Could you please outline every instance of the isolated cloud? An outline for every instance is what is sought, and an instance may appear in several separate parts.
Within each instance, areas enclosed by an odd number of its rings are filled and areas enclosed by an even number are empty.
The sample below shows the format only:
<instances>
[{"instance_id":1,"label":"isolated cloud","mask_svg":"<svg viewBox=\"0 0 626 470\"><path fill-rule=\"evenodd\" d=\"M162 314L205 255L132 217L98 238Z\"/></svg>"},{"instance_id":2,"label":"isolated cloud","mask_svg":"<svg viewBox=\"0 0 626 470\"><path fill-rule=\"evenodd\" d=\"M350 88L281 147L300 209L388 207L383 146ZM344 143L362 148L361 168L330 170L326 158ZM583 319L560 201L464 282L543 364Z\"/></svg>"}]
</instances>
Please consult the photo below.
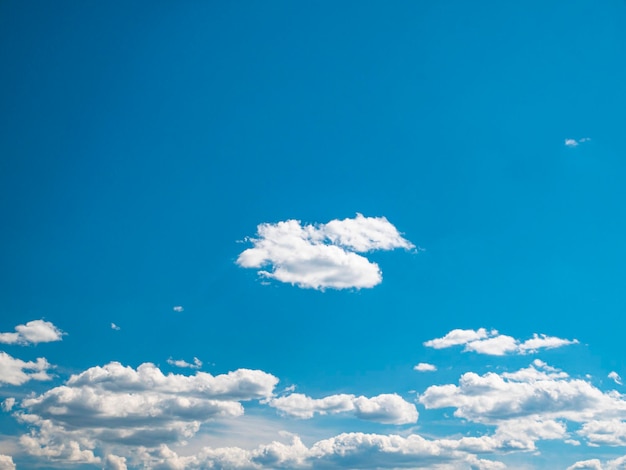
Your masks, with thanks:
<instances>
[{"instance_id":1,"label":"isolated cloud","mask_svg":"<svg viewBox=\"0 0 626 470\"><path fill-rule=\"evenodd\" d=\"M9 344L17 344L22 345L35 344L47 342L61 341L64 333L53 324L43 320L35 320L26 323L25 325L19 325L15 327L16 332L12 333L0 333L0 343Z\"/></svg>"},{"instance_id":2,"label":"isolated cloud","mask_svg":"<svg viewBox=\"0 0 626 470\"><path fill-rule=\"evenodd\" d=\"M176 367L182 368L186 368L197 369L201 368L203 364L201 360L200 360L196 357L193 358L193 363L186 362L185 360L174 360L170 357L167 361L167 363Z\"/></svg>"},{"instance_id":3,"label":"isolated cloud","mask_svg":"<svg viewBox=\"0 0 626 470\"><path fill-rule=\"evenodd\" d=\"M114 323L111 323L111 329L118 331L121 329L119 326Z\"/></svg>"},{"instance_id":4,"label":"isolated cloud","mask_svg":"<svg viewBox=\"0 0 626 470\"><path fill-rule=\"evenodd\" d=\"M621 378L617 372L613 371L611 371L608 375L607 377L615 382L616 384L621 385L623 384Z\"/></svg>"},{"instance_id":5,"label":"isolated cloud","mask_svg":"<svg viewBox=\"0 0 626 470\"><path fill-rule=\"evenodd\" d=\"M37 358L36 361L24 361L15 358L4 352L0 351L0 384L21 385L30 380L36 380L41 381L50 380L51 378L47 371L52 367L45 358Z\"/></svg>"},{"instance_id":6,"label":"isolated cloud","mask_svg":"<svg viewBox=\"0 0 626 470\"><path fill-rule=\"evenodd\" d=\"M426 372L435 371L438 369L435 365L427 363L420 363L413 367L414 371L422 372Z\"/></svg>"},{"instance_id":7,"label":"isolated cloud","mask_svg":"<svg viewBox=\"0 0 626 470\"><path fill-rule=\"evenodd\" d=\"M334 220L326 224L312 225L302 225L300 221L290 220L273 224L260 224L257 228L257 237L249 239L254 246L242 252L237 259L237 264L242 267L251 268L269 267L271 270L260 270L259 275L306 288L320 289L369 288L382 282L382 274L377 264L358 254L376 250L391 250L396 248L413 249L414 245L402 237L395 227L383 217L365 217L358 213L354 219Z\"/></svg>"},{"instance_id":8,"label":"isolated cloud","mask_svg":"<svg viewBox=\"0 0 626 470\"><path fill-rule=\"evenodd\" d=\"M350 394L343 394L333 395L319 399L314 399L303 394L294 393L286 396L272 399L269 403L272 407L276 408L286 415L304 419L312 418L316 414L324 415L351 412L358 418L388 424L402 424L415 423L419 417L415 405L407 402L397 394L383 394L370 398L362 396L357 397Z\"/></svg>"},{"instance_id":9,"label":"isolated cloud","mask_svg":"<svg viewBox=\"0 0 626 470\"><path fill-rule=\"evenodd\" d=\"M173 311L179 313L184 311L184 310L183 306L178 305L180 306L175 306L173 307Z\"/></svg>"},{"instance_id":10,"label":"isolated cloud","mask_svg":"<svg viewBox=\"0 0 626 470\"><path fill-rule=\"evenodd\" d=\"M586 137L585 138L575 139L568 138L564 140L564 145L568 147L577 147L579 144L587 142L591 140L590 138Z\"/></svg>"},{"instance_id":11,"label":"isolated cloud","mask_svg":"<svg viewBox=\"0 0 626 470\"><path fill-rule=\"evenodd\" d=\"M16 401L14 397L8 397L2 402L1 407L3 411L7 412L11 411Z\"/></svg>"},{"instance_id":12,"label":"isolated cloud","mask_svg":"<svg viewBox=\"0 0 626 470\"><path fill-rule=\"evenodd\" d=\"M464 352L474 352L482 354L500 356L508 354L524 354L535 353L541 349L551 349L573 344L578 344L578 339L570 340L542 335L534 334L532 338L523 342L510 336L499 334L497 330L493 330L487 331L484 327L477 330L468 330L456 329L449 332L444 337L431 340L424 342L424 346L436 349L442 349L456 346L465 345Z\"/></svg>"}]
</instances>

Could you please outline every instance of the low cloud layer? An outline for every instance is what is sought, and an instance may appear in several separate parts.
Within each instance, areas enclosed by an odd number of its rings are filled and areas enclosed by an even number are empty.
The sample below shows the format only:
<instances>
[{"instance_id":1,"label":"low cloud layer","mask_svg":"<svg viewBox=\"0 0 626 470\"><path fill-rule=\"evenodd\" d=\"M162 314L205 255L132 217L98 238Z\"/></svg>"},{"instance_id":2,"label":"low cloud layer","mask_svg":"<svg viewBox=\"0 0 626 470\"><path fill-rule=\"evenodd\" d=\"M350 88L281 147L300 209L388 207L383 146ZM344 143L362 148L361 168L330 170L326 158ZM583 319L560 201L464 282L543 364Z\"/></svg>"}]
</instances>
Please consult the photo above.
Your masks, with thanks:
<instances>
[{"instance_id":1,"label":"low cloud layer","mask_svg":"<svg viewBox=\"0 0 626 470\"><path fill-rule=\"evenodd\" d=\"M67 468L78 465L121 470L129 468L156 468L310 469L353 468L504 469L510 455L539 455L543 450L542 441L554 441L573 448L626 447L626 397L615 390L602 390L591 383L591 376L577 378L536 358L525 368L499 368L483 374L467 372L451 383L440 383L450 369L432 375L439 382L418 392L413 404L394 392L370 396L342 393L315 398L295 391L294 385L277 392L278 377L261 370L241 369L218 375L192 370L202 363L194 357L194 363L169 358L170 365L188 369L182 373L166 373L150 362L134 368L115 362L85 370L42 393L17 393L1 402L1 408L24 426L25 434L15 438L16 462L52 462L53 466ZM453 330L444 336L426 342L425 346L440 350L454 346L485 354L524 354L577 342L538 334L523 341L482 328L477 330ZM10 377L12 385L49 378L46 359L26 363L0 352L0 378ZM561 462L560 467L619 469L624 460L581 460L583 453ZM420 372L437 371L435 365L421 362L412 368ZM316 424L332 422L333 432L325 434L330 429ZM418 428L418 405L425 408ZM391 426L405 426L388 435ZM441 416L433 427L432 414ZM254 418L255 427L245 420ZM608 376L616 381L617 372ZM446 423L452 427L441 432ZM407 367L410 377L417 378Z\"/></svg>"},{"instance_id":2,"label":"low cloud layer","mask_svg":"<svg viewBox=\"0 0 626 470\"><path fill-rule=\"evenodd\" d=\"M31 426L32 432L21 437L20 442L29 453L67 461L78 458L82 461L99 462L92 452L98 442L153 447L165 443L177 442L194 435L203 423L218 418L234 418L244 413L241 402L270 398L278 381L273 375L257 370L242 369L216 376L199 371L193 375L163 374L158 367L147 362L136 369L113 362L101 367L94 367L71 377L64 385L53 388L40 395L23 399L20 404L21 411L16 412L17 419Z\"/></svg>"},{"instance_id":3,"label":"low cloud layer","mask_svg":"<svg viewBox=\"0 0 626 470\"><path fill-rule=\"evenodd\" d=\"M0 343L7 344L29 345L48 342L61 341L64 333L52 323L44 320L34 320L22 325L15 326L15 332L0 333Z\"/></svg>"},{"instance_id":4,"label":"low cloud layer","mask_svg":"<svg viewBox=\"0 0 626 470\"><path fill-rule=\"evenodd\" d=\"M542 349L551 349L579 343L576 339L571 340L548 336L541 334L534 334L532 338L524 341L519 340L510 336L499 334L498 330L492 330L488 331L484 327L477 330L470 330L456 329L449 332L444 337L431 340L424 342L424 346L436 349L442 349L457 346L464 346L464 352L475 352L481 354L500 356L510 354L525 354L534 353Z\"/></svg>"},{"instance_id":5,"label":"low cloud layer","mask_svg":"<svg viewBox=\"0 0 626 470\"><path fill-rule=\"evenodd\" d=\"M258 271L261 276L305 288L321 289L370 288L382 282L382 274L378 265L359 254L377 250L389 250L400 248L408 250L414 248L413 244L402 237L396 228L384 217L365 217L358 213L354 219L332 220L326 224L312 225L302 225L300 221L290 220L273 224L260 224L257 228L257 236L248 240L254 245L240 254L237 260L239 266L247 268L270 268Z\"/></svg>"}]
</instances>

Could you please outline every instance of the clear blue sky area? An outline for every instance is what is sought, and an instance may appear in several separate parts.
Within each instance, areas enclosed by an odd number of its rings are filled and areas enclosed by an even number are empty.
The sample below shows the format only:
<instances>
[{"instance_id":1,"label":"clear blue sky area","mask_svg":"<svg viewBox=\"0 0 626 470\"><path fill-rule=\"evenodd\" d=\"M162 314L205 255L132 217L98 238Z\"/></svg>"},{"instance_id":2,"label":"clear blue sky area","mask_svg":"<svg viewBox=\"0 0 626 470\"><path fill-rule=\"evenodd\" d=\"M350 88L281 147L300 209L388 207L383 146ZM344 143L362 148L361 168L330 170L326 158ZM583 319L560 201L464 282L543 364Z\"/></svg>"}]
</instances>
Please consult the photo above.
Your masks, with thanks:
<instances>
[{"instance_id":1,"label":"clear blue sky area","mask_svg":"<svg viewBox=\"0 0 626 470\"><path fill-rule=\"evenodd\" d=\"M623 0L495 1L426 0L387 2L4 1L0 3L0 439L0 468L538 468L626 469L626 351L623 338L626 303L626 4Z\"/></svg>"}]
</instances>

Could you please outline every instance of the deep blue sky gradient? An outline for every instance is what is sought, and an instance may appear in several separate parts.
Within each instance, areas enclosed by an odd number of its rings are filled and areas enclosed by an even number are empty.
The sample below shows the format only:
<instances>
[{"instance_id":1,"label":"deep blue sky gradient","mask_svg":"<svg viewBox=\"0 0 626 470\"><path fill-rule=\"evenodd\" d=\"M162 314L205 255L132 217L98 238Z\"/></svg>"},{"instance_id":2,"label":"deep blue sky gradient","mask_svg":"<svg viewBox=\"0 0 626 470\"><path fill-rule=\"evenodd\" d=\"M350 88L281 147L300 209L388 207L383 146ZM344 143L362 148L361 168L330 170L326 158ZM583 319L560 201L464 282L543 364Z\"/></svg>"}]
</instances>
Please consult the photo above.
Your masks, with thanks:
<instances>
[{"instance_id":1,"label":"deep blue sky gradient","mask_svg":"<svg viewBox=\"0 0 626 470\"><path fill-rule=\"evenodd\" d=\"M468 2L449 0L406 2L16 2L0 2L0 331L42 316L69 333L62 343L5 350L26 360L43 354L69 374L115 359L134 366L147 361L164 364L168 357L201 357L214 374L242 367L265 369L311 395L359 388L381 394L390 381L402 389L421 388L398 372L427 358L421 344L454 328L490 327L523 339L536 332L577 339L590 348L594 368L626 374L624 340L626 240L626 6L622 0L584 1ZM275 283L262 286L253 270L240 269L234 262L259 223L295 219L313 224L357 214L384 216L423 252L372 253L383 272L383 283L371 290L318 292ZM551 352L564 365L576 362L578 352ZM563 146L564 138L592 138L574 149ZM184 313L171 312L173 305L184 305Z\"/></svg>"}]
</instances>

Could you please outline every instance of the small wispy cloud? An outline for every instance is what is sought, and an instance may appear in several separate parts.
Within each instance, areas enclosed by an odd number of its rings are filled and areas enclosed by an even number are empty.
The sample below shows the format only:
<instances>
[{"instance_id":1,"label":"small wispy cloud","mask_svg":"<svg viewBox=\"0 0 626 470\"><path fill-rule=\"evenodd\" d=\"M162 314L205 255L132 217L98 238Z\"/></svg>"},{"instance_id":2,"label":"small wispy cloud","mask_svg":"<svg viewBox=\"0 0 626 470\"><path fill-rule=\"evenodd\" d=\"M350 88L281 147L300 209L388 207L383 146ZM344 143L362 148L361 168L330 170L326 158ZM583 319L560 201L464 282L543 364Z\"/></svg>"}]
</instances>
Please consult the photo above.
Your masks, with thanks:
<instances>
[{"instance_id":1,"label":"small wispy cloud","mask_svg":"<svg viewBox=\"0 0 626 470\"><path fill-rule=\"evenodd\" d=\"M183 306L179 306L181 305L177 306L174 306L173 309L174 312L178 312L179 313L184 311L184 310Z\"/></svg>"},{"instance_id":2,"label":"small wispy cloud","mask_svg":"<svg viewBox=\"0 0 626 470\"><path fill-rule=\"evenodd\" d=\"M568 147L576 147L581 144L590 141L591 139L587 137L583 138L577 139L568 138L564 140L564 145Z\"/></svg>"},{"instance_id":3,"label":"small wispy cloud","mask_svg":"<svg viewBox=\"0 0 626 470\"><path fill-rule=\"evenodd\" d=\"M15 332L0 333L0 343L9 344L28 345L48 342L61 341L62 336L66 334L52 323L44 320L34 320L22 325L15 326Z\"/></svg>"},{"instance_id":4,"label":"small wispy cloud","mask_svg":"<svg viewBox=\"0 0 626 470\"><path fill-rule=\"evenodd\" d=\"M199 369L203 364L203 362L196 357L193 358L193 363L190 363L184 360L175 360L170 357L167 361L167 363L176 367L183 368Z\"/></svg>"},{"instance_id":5,"label":"small wispy cloud","mask_svg":"<svg viewBox=\"0 0 626 470\"><path fill-rule=\"evenodd\" d=\"M420 363L416 365L412 368L416 371L421 372L430 372L435 371L438 369L435 365L427 363Z\"/></svg>"},{"instance_id":6,"label":"small wispy cloud","mask_svg":"<svg viewBox=\"0 0 626 470\"><path fill-rule=\"evenodd\" d=\"M1 407L3 411L8 412L12 410L15 404L16 400L16 399L12 397L8 397L2 402Z\"/></svg>"},{"instance_id":7,"label":"small wispy cloud","mask_svg":"<svg viewBox=\"0 0 626 470\"><path fill-rule=\"evenodd\" d=\"M622 380L619 374L616 373L618 372L612 371L608 374L608 378L612 380L617 384L619 385L623 385Z\"/></svg>"},{"instance_id":8,"label":"small wispy cloud","mask_svg":"<svg viewBox=\"0 0 626 470\"><path fill-rule=\"evenodd\" d=\"M111 323L111 329L116 330L114 331L119 331L121 328L117 325L115 323Z\"/></svg>"}]
</instances>

